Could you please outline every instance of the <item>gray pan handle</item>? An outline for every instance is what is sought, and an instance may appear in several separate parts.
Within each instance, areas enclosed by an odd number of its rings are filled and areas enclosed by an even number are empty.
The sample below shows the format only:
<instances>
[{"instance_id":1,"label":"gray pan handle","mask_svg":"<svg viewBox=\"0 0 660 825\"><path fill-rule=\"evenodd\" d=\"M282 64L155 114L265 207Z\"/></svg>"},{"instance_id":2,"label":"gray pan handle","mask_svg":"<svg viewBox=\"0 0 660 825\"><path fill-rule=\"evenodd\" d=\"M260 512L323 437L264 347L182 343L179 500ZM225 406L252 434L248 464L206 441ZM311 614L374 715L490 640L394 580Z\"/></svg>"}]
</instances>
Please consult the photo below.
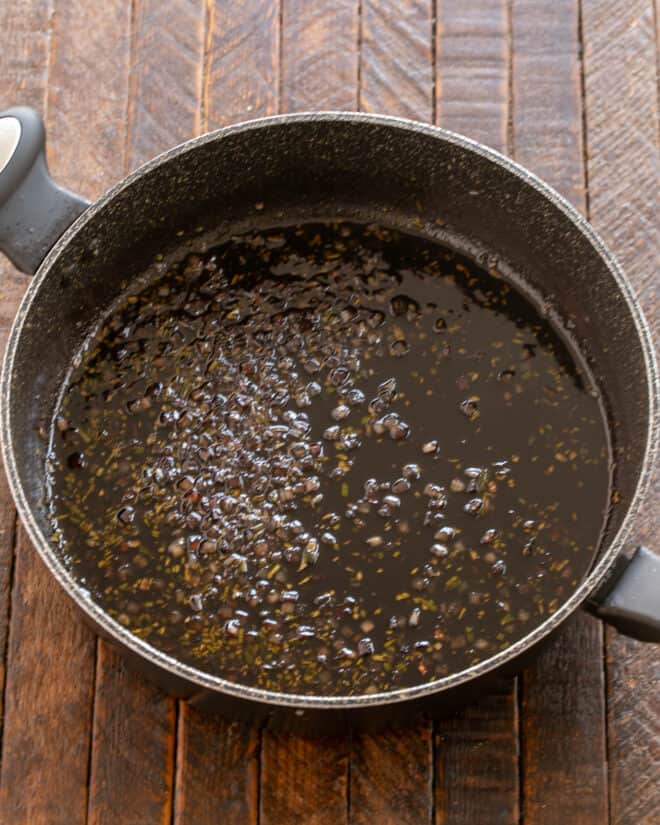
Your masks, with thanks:
<instances>
[{"instance_id":1,"label":"gray pan handle","mask_svg":"<svg viewBox=\"0 0 660 825\"><path fill-rule=\"evenodd\" d=\"M620 556L617 560L612 574L600 588L591 596L586 606L592 613L612 625L621 632L638 640L652 642L660 642L660 557L645 547L638 547L631 557Z\"/></svg>"},{"instance_id":2,"label":"gray pan handle","mask_svg":"<svg viewBox=\"0 0 660 825\"><path fill-rule=\"evenodd\" d=\"M88 201L58 186L50 176L45 157L45 129L40 115L28 107L14 107L0 113L0 249L20 271L30 274L34 274L47 253L64 231L89 205Z\"/></svg>"}]
</instances>

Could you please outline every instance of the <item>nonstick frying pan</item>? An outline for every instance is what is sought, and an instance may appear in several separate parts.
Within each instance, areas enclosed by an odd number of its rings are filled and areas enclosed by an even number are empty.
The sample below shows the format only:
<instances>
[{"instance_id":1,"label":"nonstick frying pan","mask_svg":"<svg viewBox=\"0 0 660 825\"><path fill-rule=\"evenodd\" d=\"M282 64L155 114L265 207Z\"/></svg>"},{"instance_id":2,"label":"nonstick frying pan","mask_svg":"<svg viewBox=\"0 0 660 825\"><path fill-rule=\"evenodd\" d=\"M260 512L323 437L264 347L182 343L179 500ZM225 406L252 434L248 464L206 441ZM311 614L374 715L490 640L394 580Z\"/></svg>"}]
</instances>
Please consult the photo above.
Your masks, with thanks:
<instances>
[{"instance_id":1,"label":"nonstick frying pan","mask_svg":"<svg viewBox=\"0 0 660 825\"><path fill-rule=\"evenodd\" d=\"M488 148L438 128L396 118L358 114L322 113L287 115L238 124L184 143L141 167L93 204L60 188L50 179L45 161L43 124L34 111L17 107L0 114L0 247L20 270L35 274L13 324L2 372L2 450L9 481L21 518L46 565L95 627L163 688L200 706L220 709L229 714L336 730L345 723L371 726L398 721L420 712L442 714L487 687L496 674L513 673L578 609L585 606L626 633L647 641L660 641L660 559L644 548L629 546L636 513L643 505L658 444L659 381L649 331L629 283L596 233L564 199L525 169ZM237 231L333 217L383 223L438 240L526 282L574 336L606 402L614 454L614 485L620 500L613 506L592 571L558 610L522 640L492 658L432 683L373 695L326 697L276 693L225 681L171 658L129 633L100 609L68 572L52 545L44 501L46 432L62 380L79 345L125 287L160 255L183 254L208 240Z\"/></svg>"}]
</instances>

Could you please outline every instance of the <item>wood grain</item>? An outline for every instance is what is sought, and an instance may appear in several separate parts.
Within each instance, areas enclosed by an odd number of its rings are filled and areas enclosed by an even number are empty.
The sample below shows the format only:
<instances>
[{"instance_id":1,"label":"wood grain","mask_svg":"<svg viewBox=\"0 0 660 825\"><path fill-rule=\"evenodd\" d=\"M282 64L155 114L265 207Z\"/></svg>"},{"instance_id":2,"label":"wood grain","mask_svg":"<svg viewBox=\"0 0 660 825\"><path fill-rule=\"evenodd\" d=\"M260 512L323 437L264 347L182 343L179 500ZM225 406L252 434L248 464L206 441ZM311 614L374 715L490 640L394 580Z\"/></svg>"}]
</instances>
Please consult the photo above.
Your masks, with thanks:
<instances>
[{"instance_id":1,"label":"wood grain","mask_svg":"<svg viewBox=\"0 0 660 825\"><path fill-rule=\"evenodd\" d=\"M203 714L182 702L180 708L174 817L172 825L205 825L209 823L228 825L254 825L257 821L259 739L257 728L240 722L230 722Z\"/></svg>"},{"instance_id":2,"label":"wood grain","mask_svg":"<svg viewBox=\"0 0 660 825\"><path fill-rule=\"evenodd\" d=\"M585 825L602 825L608 817L607 778L605 767L604 691L601 624L587 616L576 616L522 679L523 792L525 821L533 825L549 825L556 822L576 820ZM579 15L578 0L563 0L550 6L529 0L518 0L513 4L512 31L513 57L513 133L516 159L538 173L583 212L585 207L580 71Z\"/></svg>"},{"instance_id":3,"label":"wood grain","mask_svg":"<svg viewBox=\"0 0 660 825\"><path fill-rule=\"evenodd\" d=\"M660 333L660 286L657 267L660 236L658 221L658 113L655 59L658 45L655 38L652 0L632 0L624 4L583 0L583 31L585 51L586 112L591 220L609 244L633 282L655 334L656 352ZM653 825L657 822L660 800L658 769L660 762L660 710L657 699L660 676L660 654L657 646L644 645L607 631L608 734L608 756L612 825ZM637 528L637 540L656 547L660 524L660 474L657 470Z\"/></svg>"},{"instance_id":4,"label":"wood grain","mask_svg":"<svg viewBox=\"0 0 660 825\"><path fill-rule=\"evenodd\" d=\"M374 736L363 734L354 736L352 745L350 779L350 823L357 825L433 825L433 729L431 724L422 724L404 731L390 731Z\"/></svg>"},{"instance_id":5,"label":"wood grain","mask_svg":"<svg viewBox=\"0 0 660 825\"><path fill-rule=\"evenodd\" d=\"M513 135L516 160L529 167L558 190L579 209L585 210L580 74L580 46L578 34L579 0L559 0L554 4L539 3L534 0L514 0L512 17L512 55Z\"/></svg>"},{"instance_id":6,"label":"wood grain","mask_svg":"<svg viewBox=\"0 0 660 825\"><path fill-rule=\"evenodd\" d=\"M260 825L285 825L297 823L308 825L345 825L347 821L347 798L350 739L346 737L309 739L300 736L282 733L264 732L261 756L261 780Z\"/></svg>"},{"instance_id":7,"label":"wood grain","mask_svg":"<svg viewBox=\"0 0 660 825\"><path fill-rule=\"evenodd\" d=\"M509 86L509 41L507 0L482 0L478 3L466 3L462 0L439 0L437 23L437 80L436 84L437 116L439 125L466 135L501 151L506 151L509 114L508 98Z\"/></svg>"},{"instance_id":8,"label":"wood grain","mask_svg":"<svg viewBox=\"0 0 660 825\"><path fill-rule=\"evenodd\" d=\"M129 118L127 163L129 168L133 168L161 152L201 132L201 104L203 60L206 10L204 0L176 0L166 3L155 0L136 0L133 36L133 58L131 68L131 89L128 114Z\"/></svg>"},{"instance_id":9,"label":"wood grain","mask_svg":"<svg viewBox=\"0 0 660 825\"><path fill-rule=\"evenodd\" d=\"M429 0L362 0L361 35L360 109L369 112L383 113L432 122L434 109L433 92L433 2Z\"/></svg>"},{"instance_id":10,"label":"wood grain","mask_svg":"<svg viewBox=\"0 0 660 825\"><path fill-rule=\"evenodd\" d=\"M517 825L519 818L519 732L516 680L502 680L495 693L451 718L436 724L436 825ZM502 152L511 151L509 138L510 98L510 38L507 4L502 0L485 0L479 6L461 3L457 0L445 0L438 5L436 98L438 123L448 129L461 132Z\"/></svg>"},{"instance_id":11,"label":"wood grain","mask_svg":"<svg viewBox=\"0 0 660 825\"><path fill-rule=\"evenodd\" d=\"M239 3L227 3L222 0L208 0L208 14L203 87L203 129L210 130L232 123L277 113L278 105L280 34L279 3L274 0L243 0Z\"/></svg>"},{"instance_id":12,"label":"wood grain","mask_svg":"<svg viewBox=\"0 0 660 825\"><path fill-rule=\"evenodd\" d=\"M287 112L324 109L329 110L351 110L357 108L358 44L358 2L354 0L336 0L332 3L324 2L311 3L306 0L282 0L282 31L281 110Z\"/></svg>"},{"instance_id":13,"label":"wood grain","mask_svg":"<svg viewBox=\"0 0 660 825\"><path fill-rule=\"evenodd\" d=\"M516 693L510 680L503 680L499 688L462 712L438 724L436 746L436 825L515 825L519 824L518 747L518 727Z\"/></svg>"},{"instance_id":14,"label":"wood grain","mask_svg":"<svg viewBox=\"0 0 660 825\"><path fill-rule=\"evenodd\" d=\"M49 0L32 0L14 8L5 3L0 5L0 29L3 43L0 50L0 108L21 104L30 105L40 110L44 110L50 37L51 4ZM0 466L0 743L2 739L8 627L9 623L13 557L16 523L16 513L3 470ZM16 271L0 254L0 353L4 353L9 329L29 279Z\"/></svg>"}]
</instances>

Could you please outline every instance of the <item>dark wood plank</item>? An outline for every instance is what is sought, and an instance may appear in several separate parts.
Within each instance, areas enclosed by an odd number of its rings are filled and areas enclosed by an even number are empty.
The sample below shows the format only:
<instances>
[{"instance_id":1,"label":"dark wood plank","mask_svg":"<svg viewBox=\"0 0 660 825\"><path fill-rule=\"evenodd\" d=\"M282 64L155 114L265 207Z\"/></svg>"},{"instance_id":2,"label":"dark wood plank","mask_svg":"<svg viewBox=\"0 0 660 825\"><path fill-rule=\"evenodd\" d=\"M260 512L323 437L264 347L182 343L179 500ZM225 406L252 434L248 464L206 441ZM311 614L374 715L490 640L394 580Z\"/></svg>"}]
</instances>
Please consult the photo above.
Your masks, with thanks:
<instances>
[{"instance_id":1,"label":"dark wood plank","mask_svg":"<svg viewBox=\"0 0 660 825\"><path fill-rule=\"evenodd\" d=\"M0 783L0 822L15 825L82 825L86 821L88 764L91 729L95 640L93 635L80 621L77 613L37 556L21 527L18 534L9 643L5 703L2 772Z\"/></svg>"},{"instance_id":2,"label":"dark wood plank","mask_svg":"<svg viewBox=\"0 0 660 825\"><path fill-rule=\"evenodd\" d=\"M660 285L657 272L657 251L660 245L660 231L657 218L658 143L657 138L658 115L655 59L657 44L654 34L654 12L651 0L631 0L625 3L583 1L583 31L585 55L586 120L588 140L588 167L591 219L615 253L634 284L655 335L656 351L660 333ZM660 810L660 785L657 772L660 761L660 711L657 700L660 653L657 647L634 642L607 630L608 734L611 825L653 825ZM637 525L637 540L656 547L660 526L660 473L656 472L652 488Z\"/></svg>"},{"instance_id":3,"label":"dark wood plank","mask_svg":"<svg viewBox=\"0 0 660 825\"><path fill-rule=\"evenodd\" d=\"M71 0L57 5L54 15L53 42L50 55L47 132L49 165L53 176L64 185L93 200L123 176L123 165L128 79L130 32L130 10L123 0L108 0L103 4L91 6L83 0ZM99 90L99 95L90 96L90 79Z\"/></svg>"},{"instance_id":4,"label":"dark wood plank","mask_svg":"<svg viewBox=\"0 0 660 825\"><path fill-rule=\"evenodd\" d=\"M495 692L450 719L440 721L436 726L436 825L512 825L519 822L519 735L516 680L502 680ZM486 0L478 5L465 4L457 0L447 0L438 5L437 36L437 76L436 87L437 115L440 126L465 134L500 151L509 152L510 84L510 36L506 0Z\"/></svg>"},{"instance_id":5,"label":"dark wood plank","mask_svg":"<svg viewBox=\"0 0 660 825\"><path fill-rule=\"evenodd\" d=\"M155 0L136 0L129 108L128 153L127 161L129 168L133 168L161 152L201 132L201 102L205 21L205 0L175 0L166 4Z\"/></svg>"},{"instance_id":6,"label":"dark wood plank","mask_svg":"<svg viewBox=\"0 0 660 825\"><path fill-rule=\"evenodd\" d=\"M360 109L393 115L399 115L427 121L433 119L433 4L427 0L408 0L399 3L393 0L363 0L361 18L360 85ZM354 733L351 744L350 795L349 821L360 825L375 822L385 825L423 824L432 822L433 798L433 728L430 722L411 728L387 732L373 736Z\"/></svg>"},{"instance_id":7,"label":"dark wood plank","mask_svg":"<svg viewBox=\"0 0 660 825\"><path fill-rule=\"evenodd\" d=\"M0 51L0 98L3 108L24 103L43 111L47 78L47 59L49 47L49 22L51 7L49 0L33 0L15 8L7 4L0 5L0 29L3 33L3 45ZM15 509L6 481L4 470L0 467L0 743L2 737L7 646L16 519ZM29 279L16 270L0 255L0 353L4 353L8 332Z\"/></svg>"},{"instance_id":8,"label":"dark wood plank","mask_svg":"<svg viewBox=\"0 0 660 825\"><path fill-rule=\"evenodd\" d=\"M278 105L280 34L279 0L243 0L239 3L227 3L222 0L208 0L207 44L203 84L203 128L210 130L231 123L276 113Z\"/></svg>"},{"instance_id":9,"label":"dark wood plank","mask_svg":"<svg viewBox=\"0 0 660 825\"><path fill-rule=\"evenodd\" d=\"M261 759L260 825L287 825L291 823L304 823L308 825L336 825L347 822L347 780L350 744L349 737L306 738L296 735L264 731Z\"/></svg>"},{"instance_id":10,"label":"dark wood plank","mask_svg":"<svg viewBox=\"0 0 660 825\"><path fill-rule=\"evenodd\" d=\"M382 113L432 122L434 105L433 96L433 2L429 0L363 0L361 17L360 100L359 108L364 111Z\"/></svg>"},{"instance_id":11,"label":"dark wood plank","mask_svg":"<svg viewBox=\"0 0 660 825\"><path fill-rule=\"evenodd\" d=\"M94 637L81 627L77 615L36 556L23 531L19 529L7 657L4 717L2 774L0 782L0 821L20 825L74 825L85 821L87 795L86 786L90 731L94 654ZM3 48L0 57L0 95L9 103L26 103L44 109L50 47L51 3L31 2L10 8L5 4L0 11L0 27L3 32ZM3 263L2 312L3 336L26 281ZM5 637L7 609L3 602L1 637Z\"/></svg>"},{"instance_id":12,"label":"dark wood plank","mask_svg":"<svg viewBox=\"0 0 660 825\"><path fill-rule=\"evenodd\" d=\"M537 664L525 673L522 681L523 791L525 821L533 825L549 825L558 821L578 821L587 825L602 825L608 817L607 781L605 765L604 688L602 656L602 628L598 622L586 616L577 616L541 656ZM585 210L578 0L565 0L551 5L519 0L513 5L512 32L513 54L513 131L516 158L549 182L581 210Z\"/></svg>"},{"instance_id":13,"label":"dark wood plank","mask_svg":"<svg viewBox=\"0 0 660 825\"><path fill-rule=\"evenodd\" d=\"M533 0L517 0L513 5L512 23L513 69L513 134L516 159L529 167L556 188L578 208L584 211L585 202L584 195L583 141L581 115L581 80L578 0L561 0L555 3L540 3Z\"/></svg>"},{"instance_id":14,"label":"dark wood plank","mask_svg":"<svg viewBox=\"0 0 660 825\"><path fill-rule=\"evenodd\" d=\"M282 0L282 31L281 110L287 112L315 109L336 110L349 110L357 108L357 81L358 3L354 0L336 0L332 3L320 2L311 3L305 0Z\"/></svg>"},{"instance_id":15,"label":"dark wood plank","mask_svg":"<svg viewBox=\"0 0 660 825\"><path fill-rule=\"evenodd\" d=\"M437 725L436 752L436 824L441 825L519 825L518 786L518 727L516 694L511 681L503 680L500 688L463 711Z\"/></svg>"},{"instance_id":16,"label":"dark wood plank","mask_svg":"<svg viewBox=\"0 0 660 825\"><path fill-rule=\"evenodd\" d=\"M175 701L166 698L151 685L126 668L123 660L108 644L99 644L94 712L93 744L90 774L88 825L141 825L145 823L156 825L170 825L175 741L174 735L175 715Z\"/></svg>"},{"instance_id":17,"label":"dark wood plank","mask_svg":"<svg viewBox=\"0 0 660 825\"><path fill-rule=\"evenodd\" d=\"M173 825L211 825L222 821L232 825L247 825L256 822L258 806L258 760L261 734L254 726L205 715L184 703L180 703L177 745ZM201 107L203 128L218 128L232 122L276 113L278 100L277 83L279 67L279 20L278 3L257 0L231 5L219 1L207 3L206 33Z\"/></svg>"},{"instance_id":18,"label":"dark wood plank","mask_svg":"<svg viewBox=\"0 0 660 825\"><path fill-rule=\"evenodd\" d=\"M422 724L411 729L390 731L374 736L363 734L354 736L351 754L350 787L350 823L357 825L431 825L433 818L433 729L431 724Z\"/></svg>"},{"instance_id":19,"label":"dark wood plank","mask_svg":"<svg viewBox=\"0 0 660 825\"><path fill-rule=\"evenodd\" d=\"M242 722L229 722L203 714L182 702L180 708L174 822L178 825L204 825L208 823L225 823L229 825L253 825L257 819L259 738L257 729Z\"/></svg>"},{"instance_id":20,"label":"dark wood plank","mask_svg":"<svg viewBox=\"0 0 660 825\"><path fill-rule=\"evenodd\" d=\"M501 151L506 151L507 143L509 76L509 38L507 4L506 0L482 0L478 3L466 3L461 0L444 0L438 3L437 32L437 71L436 94L438 123L444 127L464 134Z\"/></svg>"},{"instance_id":21,"label":"dark wood plank","mask_svg":"<svg viewBox=\"0 0 660 825\"><path fill-rule=\"evenodd\" d=\"M526 671L522 678L522 699L521 722L522 733L524 822L530 825L553 825L557 822L574 821L591 825L601 825L608 821L608 802L605 742L604 684L602 660L602 629L597 620L586 616L577 616L541 655L537 663Z\"/></svg>"}]
</instances>

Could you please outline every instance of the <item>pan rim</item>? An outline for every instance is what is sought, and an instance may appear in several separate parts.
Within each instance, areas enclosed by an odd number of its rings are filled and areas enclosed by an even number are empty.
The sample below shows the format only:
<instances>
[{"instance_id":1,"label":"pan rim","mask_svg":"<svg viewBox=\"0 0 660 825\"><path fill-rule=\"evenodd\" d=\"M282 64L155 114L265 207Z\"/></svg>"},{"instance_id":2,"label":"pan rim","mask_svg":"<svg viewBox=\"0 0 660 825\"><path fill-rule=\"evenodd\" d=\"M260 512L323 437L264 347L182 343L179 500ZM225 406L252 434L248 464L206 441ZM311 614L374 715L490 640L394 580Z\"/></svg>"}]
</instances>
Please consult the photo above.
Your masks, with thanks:
<instances>
[{"instance_id":1,"label":"pan rim","mask_svg":"<svg viewBox=\"0 0 660 825\"><path fill-rule=\"evenodd\" d=\"M659 446L660 379L650 329L630 283L614 256L589 222L562 196L533 173L504 155L471 139L436 126L398 117L361 113L324 111L279 115L236 123L192 139L167 150L141 166L111 188L98 200L90 205L64 233L48 253L27 289L12 325L3 362L0 383L0 447L10 489L19 514L30 538L49 571L82 611L105 635L141 658L197 687L251 701L304 710L346 710L395 704L442 693L495 671L544 639L578 608L603 581L630 538L635 518L648 491ZM427 683L373 694L327 696L278 692L232 682L186 664L133 635L87 596L82 587L67 569L34 517L18 473L11 435L11 378L23 331L33 299L54 264L80 230L122 192L155 169L203 146L230 136L264 128L325 121L376 125L419 134L456 145L491 162L534 189L565 216L596 251L616 284L632 318L642 350L649 397L645 450L634 492L620 527L587 577L547 620L506 649L466 669Z\"/></svg>"}]
</instances>

